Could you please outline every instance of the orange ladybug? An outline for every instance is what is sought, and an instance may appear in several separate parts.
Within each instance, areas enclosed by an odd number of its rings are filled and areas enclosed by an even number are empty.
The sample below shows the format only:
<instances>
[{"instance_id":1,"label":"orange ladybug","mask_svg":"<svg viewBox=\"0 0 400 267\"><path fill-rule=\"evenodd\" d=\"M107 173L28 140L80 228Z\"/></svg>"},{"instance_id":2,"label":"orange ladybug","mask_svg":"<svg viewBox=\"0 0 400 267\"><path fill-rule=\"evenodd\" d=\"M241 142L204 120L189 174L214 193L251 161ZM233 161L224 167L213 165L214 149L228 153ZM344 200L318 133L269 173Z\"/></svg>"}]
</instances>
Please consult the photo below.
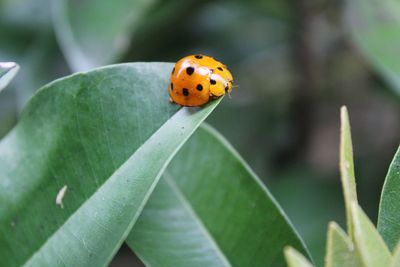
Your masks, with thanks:
<instances>
[{"instance_id":1,"label":"orange ladybug","mask_svg":"<svg viewBox=\"0 0 400 267\"><path fill-rule=\"evenodd\" d=\"M200 106L205 104L211 100L223 95L227 92L230 93L233 85L233 77L225 65L211 57L199 54L185 57L176 62L171 74L170 83L168 88L171 102L173 102L183 106Z\"/></svg>"}]
</instances>

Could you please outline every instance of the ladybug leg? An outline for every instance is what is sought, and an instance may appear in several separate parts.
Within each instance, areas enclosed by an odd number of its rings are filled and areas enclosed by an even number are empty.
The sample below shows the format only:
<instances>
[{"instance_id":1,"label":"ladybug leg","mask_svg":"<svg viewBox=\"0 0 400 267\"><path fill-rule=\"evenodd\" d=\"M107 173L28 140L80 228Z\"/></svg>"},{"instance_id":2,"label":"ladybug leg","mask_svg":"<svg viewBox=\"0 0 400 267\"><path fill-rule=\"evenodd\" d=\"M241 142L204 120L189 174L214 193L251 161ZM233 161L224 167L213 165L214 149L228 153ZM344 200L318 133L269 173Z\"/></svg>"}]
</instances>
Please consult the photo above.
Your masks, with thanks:
<instances>
[{"instance_id":1,"label":"ladybug leg","mask_svg":"<svg viewBox=\"0 0 400 267\"><path fill-rule=\"evenodd\" d=\"M211 100L213 100L217 97L213 94L212 94L211 90L209 93L209 99Z\"/></svg>"}]
</instances>

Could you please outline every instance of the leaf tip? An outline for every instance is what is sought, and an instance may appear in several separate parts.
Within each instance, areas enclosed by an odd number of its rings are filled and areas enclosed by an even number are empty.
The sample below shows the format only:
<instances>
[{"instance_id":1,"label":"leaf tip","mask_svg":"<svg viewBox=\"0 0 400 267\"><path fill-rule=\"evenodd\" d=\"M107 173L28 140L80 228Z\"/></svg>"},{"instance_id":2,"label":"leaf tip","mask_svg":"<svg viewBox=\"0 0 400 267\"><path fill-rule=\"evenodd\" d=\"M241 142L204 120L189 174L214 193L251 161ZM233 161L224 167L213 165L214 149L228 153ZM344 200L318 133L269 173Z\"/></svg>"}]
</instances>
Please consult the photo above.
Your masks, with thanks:
<instances>
[{"instance_id":1,"label":"leaf tip","mask_svg":"<svg viewBox=\"0 0 400 267\"><path fill-rule=\"evenodd\" d=\"M328 225L328 229L330 230L331 229L335 229L339 228L338 224L336 222L332 221L330 221Z\"/></svg>"},{"instance_id":2,"label":"leaf tip","mask_svg":"<svg viewBox=\"0 0 400 267\"><path fill-rule=\"evenodd\" d=\"M288 266L291 267L312 267L313 265L308 261L306 257L299 252L297 250L290 246L286 246L284 249L284 255Z\"/></svg>"},{"instance_id":3,"label":"leaf tip","mask_svg":"<svg viewBox=\"0 0 400 267\"><path fill-rule=\"evenodd\" d=\"M349 115L348 110L346 106L342 106L340 109L341 128L341 137L343 141L343 138L346 138L350 136L350 130Z\"/></svg>"}]
</instances>

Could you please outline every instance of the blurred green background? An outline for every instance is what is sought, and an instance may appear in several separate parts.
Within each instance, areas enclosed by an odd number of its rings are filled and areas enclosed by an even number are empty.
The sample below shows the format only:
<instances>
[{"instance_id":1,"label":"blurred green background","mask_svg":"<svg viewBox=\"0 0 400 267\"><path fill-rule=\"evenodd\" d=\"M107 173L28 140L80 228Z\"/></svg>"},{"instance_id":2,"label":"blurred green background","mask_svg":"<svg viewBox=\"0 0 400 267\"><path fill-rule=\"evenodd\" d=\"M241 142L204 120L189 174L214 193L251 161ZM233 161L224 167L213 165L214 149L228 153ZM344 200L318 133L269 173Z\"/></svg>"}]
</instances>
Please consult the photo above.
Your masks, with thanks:
<instances>
[{"instance_id":1,"label":"blurred green background","mask_svg":"<svg viewBox=\"0 0 400 267\"><path fill-rule=\"evenodd\" d=\"M21 70L10 86L0 94L0 137L4 136L17 122L24 105L39 87L55 79L74 72L114 63L140 61L176 61L187 54L200 53L212 56L225 63L233 74L237 86L207 121L216 128L229 140L266 184L288 215L308 246L319 267L323 262L327 225L332 219L344 226L344 210L338 169L339 107L347 104L350 113L360 202L372 220L376 220L380 192L385 174L399 142L400 130L399 72L392 74L400 69L400 9L394 15L391 7L375 0L346 2L338 0L299 0L295 1L267 0L236 1L122 0L111 1L103 0L0 0L0 61L14 61L20 64ZM134 255L124 246L110 266L132 266ZM374 12L378 2L383 11L376 18Z\"/></svg>"}]
</instances>

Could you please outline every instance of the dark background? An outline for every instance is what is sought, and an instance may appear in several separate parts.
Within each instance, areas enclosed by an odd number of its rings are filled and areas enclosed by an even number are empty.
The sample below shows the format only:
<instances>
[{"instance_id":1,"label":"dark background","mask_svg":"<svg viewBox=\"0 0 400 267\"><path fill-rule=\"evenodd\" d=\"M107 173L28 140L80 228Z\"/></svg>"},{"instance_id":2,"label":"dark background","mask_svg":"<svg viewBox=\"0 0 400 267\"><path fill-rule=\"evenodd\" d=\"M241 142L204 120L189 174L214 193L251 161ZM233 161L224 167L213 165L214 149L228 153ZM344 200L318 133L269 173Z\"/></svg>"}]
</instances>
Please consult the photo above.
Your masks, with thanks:
<instances>
[{"instance_id":1,"label":"dark background","mask_svg":"<svg viewBox=\"0 0 400 267\"><path fill-rule=\"evenodd\" d=\"M145 13L125 34L125 45L109 63L137 61L165 61L174 62L187 54L200 53L212 56L226 64L233 74L236 86L230 97L226 97L207 122L219 130L233 145L266 184L288 215L308 246L318 265L322 265L325 248L326 231L328 222L334 220L344 226L344 209L338 167L339 135L339 108L345 104L349 110L352 128L358 192L360 203L372 220L376 221L380 192L387 169L399 143L400 129L399 96L384 81L360 52L349 31L344 16L345 2L332 0L264 1L176 1L158 0ZM24 105L36 90L46 83L76 71L68 65L68 57L60 44L60 36L55 34L54 19L51 14L50 0L20 0L12 1L0 0L0 61L14 61L20 64L21 70L10 86L0 94L0 137L4 136L17 122ZM124 246L111 265L116 266L132 266L133 254ZM90 1L77 1L71 1L70 12L78 16L77 20L86 13L80 11L81 5L90 5ZM111 9L109 16L114 16Z\"/></svg>"}]
</instances>

